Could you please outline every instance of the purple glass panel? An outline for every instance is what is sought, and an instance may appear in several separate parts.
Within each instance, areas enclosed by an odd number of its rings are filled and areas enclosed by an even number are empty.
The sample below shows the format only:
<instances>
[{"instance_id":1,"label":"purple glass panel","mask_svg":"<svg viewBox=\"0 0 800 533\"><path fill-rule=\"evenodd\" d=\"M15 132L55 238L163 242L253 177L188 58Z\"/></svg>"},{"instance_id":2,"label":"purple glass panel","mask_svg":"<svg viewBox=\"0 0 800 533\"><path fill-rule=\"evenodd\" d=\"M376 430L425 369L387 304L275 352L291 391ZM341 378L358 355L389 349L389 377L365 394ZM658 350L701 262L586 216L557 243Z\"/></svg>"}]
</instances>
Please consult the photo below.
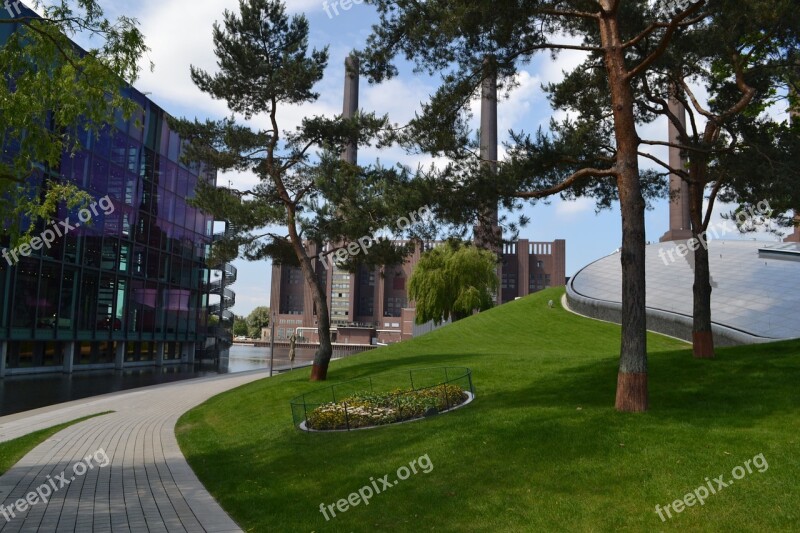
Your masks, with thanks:
<instances>
[{"instance_id":1,"label":"purple glass panel","mask_svg":"<svg viewBox=\"0 0 800 533\"><path fill-rule=\"evenodd\" d=\"M94 157L92 163L92 171L91 186L92 192L101 196L105 195L107 193L108 185L109 163L105 160L98 157Z\"/></svg>"}]
</instances>

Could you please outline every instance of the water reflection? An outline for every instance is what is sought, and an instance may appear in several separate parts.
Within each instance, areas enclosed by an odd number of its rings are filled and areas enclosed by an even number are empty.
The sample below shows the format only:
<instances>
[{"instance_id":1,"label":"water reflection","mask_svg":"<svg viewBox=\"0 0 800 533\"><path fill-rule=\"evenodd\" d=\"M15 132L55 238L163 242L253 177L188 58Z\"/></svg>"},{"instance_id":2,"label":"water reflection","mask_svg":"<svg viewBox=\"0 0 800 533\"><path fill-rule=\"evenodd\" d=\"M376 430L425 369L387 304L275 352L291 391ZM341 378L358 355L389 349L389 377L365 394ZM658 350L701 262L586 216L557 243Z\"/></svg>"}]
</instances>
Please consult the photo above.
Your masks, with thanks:
<instances>
[{"instance_id":1,"label":"water reflection","mask_svg":"<svg viewBox=\"0 0 800 533\"><path fill-rule=\"evenodd\" d=\"M79 371L71 375L59 374L49 374L10 376L0 380L0 416L7 415L98 395L217 374L214 369L202 368L190 365L176 365L159 368L149 367L118 370ZM228 373L232 373L269 368L270 348L236 345L231 348ZM288 357L288 350L276 349L276 356L274 362L276 369L287 369L291 366ZM298 351L296 364L300 365L313 359L313 350Z\"/></svg>"},{"instance_id":2,"label":"water reflection","mask_svg":"<svg viewBox=\"0 0 800 533\"><path fill-rule=\"evenodd\" d=\"M216 372L189 365L176 365L159 368L151 367L117 370L104 370L77 372L71 375L59 374L49 374L10 376L0 380L0 415L6 415L88 397L147 386L216 374Z\"/></svg>"},{"instance_id":3,"label":"water reflection","mask_svg":"<svg viewBox=\"0 0 800 533\"><path fill-rule=\"evenodd\" d=\"M269 356L270 352L269 348L263 348L250 346L234 345L230 351L229 367L228 372L233 373L259 369L269 369ZM275 361L277 367L279 361Z\"/></svg>"}]
</instances>

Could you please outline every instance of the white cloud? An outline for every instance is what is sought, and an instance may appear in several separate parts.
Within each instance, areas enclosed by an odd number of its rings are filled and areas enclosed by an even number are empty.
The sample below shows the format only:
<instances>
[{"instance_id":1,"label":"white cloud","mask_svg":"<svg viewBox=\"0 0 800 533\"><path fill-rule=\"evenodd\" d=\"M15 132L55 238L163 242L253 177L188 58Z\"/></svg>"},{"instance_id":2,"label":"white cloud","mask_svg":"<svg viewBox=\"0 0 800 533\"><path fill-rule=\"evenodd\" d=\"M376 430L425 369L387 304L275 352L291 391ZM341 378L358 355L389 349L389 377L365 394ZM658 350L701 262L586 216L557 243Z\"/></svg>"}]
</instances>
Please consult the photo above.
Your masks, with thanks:
<instances>
[{"instance_id":1,"label":"white cloud","mask_svg":"<svg viewBox=\"0 0 800 533\"><path fill-rule=\"evenodd\" d=\"M148 58L155 66L153 71L145 71L137 86L140 90L151 93L157 101L166 101L172 104L163 106L170 109L176 105L216 115L225 114L225 104L214 101L195 87L190 78L190 65L212 70L215 65L212 37L212 25L214 21L221 20L224 9L235 9L238 3L234 0L218 0L213 2L201 1L187 5L182 2L148 2L139 15L147 43L151 50ZM176 27L192 29L176 34Z\"/></svg>"},{"instance_id":2,"label":"white cloud","mask_svg":"<svg viewBox=\"0 0 800 533\"><path fill-rule=\"evenodd\" d=\"M588 212L593 212L596 203L590 198L581 197L574 201L565 201L558 199L554 200L556 203L556 213L559 217L564 218L571 219Z\"/></svg>"}]
</instances>

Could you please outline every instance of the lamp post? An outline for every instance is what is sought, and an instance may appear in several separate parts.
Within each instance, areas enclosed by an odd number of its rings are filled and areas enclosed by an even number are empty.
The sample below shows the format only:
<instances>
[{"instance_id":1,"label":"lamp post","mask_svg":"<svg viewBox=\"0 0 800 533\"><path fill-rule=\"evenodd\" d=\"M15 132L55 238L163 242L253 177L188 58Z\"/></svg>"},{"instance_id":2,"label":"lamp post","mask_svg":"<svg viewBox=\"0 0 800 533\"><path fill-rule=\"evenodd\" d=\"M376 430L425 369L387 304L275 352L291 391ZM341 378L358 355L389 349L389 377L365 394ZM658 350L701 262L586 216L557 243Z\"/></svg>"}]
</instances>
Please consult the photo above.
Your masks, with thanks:
<instances>
[{"instance_id":1,"label":"lamp post","mask_svg":"<svg viewBox=\"0 0 800 533\"><path fill-rule=\"evenodd\" d=\"M275 329L274 325L275 321L275 315L274 310L271 314L270 323L270 370L269 374L271 378L273 375L274 351L275 347L274 333L275 335Z\"/></svg>"}]
</instances>

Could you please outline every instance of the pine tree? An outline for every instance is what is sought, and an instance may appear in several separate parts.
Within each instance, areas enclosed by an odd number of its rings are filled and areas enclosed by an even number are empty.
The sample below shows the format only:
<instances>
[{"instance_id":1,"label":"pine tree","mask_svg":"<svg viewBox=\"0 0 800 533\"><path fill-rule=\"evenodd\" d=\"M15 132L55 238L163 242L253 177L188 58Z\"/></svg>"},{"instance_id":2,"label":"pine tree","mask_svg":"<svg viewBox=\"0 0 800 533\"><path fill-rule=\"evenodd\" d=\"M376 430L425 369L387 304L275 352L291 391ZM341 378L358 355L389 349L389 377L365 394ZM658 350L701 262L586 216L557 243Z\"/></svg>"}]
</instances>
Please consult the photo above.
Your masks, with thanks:
<instances>
[{"instance_id":1,"label":"pine tree","mask_svg":"<svg viewBox=\"0 0 800 533\"><path fill-rule=\"evenodd\" d=\"M308 19L300 15L289 17L282 2L275 0L241 0L238 14L225 10L223 23L214 25L213 36L219 71L214 74L192 67L192 80L201 90L227 103L231 112L242 116L244 120L175 121L175 128L189 143L185 155L186 159L206 162L218 170L253 171L260 182L247 191L201 185L193 204L229 224L228 238L215 244L213 262L242 255L249 260L272 259L274 263L299 267L313 300L320 343L315 355L311 380L325 380L332 353L329 309L324 286L328 256L391 224L418 194L405 193L410 176L401 169L359 166L339 157L347 150L372 141L380 142L391 137L387 118L358 112L352 117L307 117L295 133L281 130L281 111L285 106L306 104L318 100L313 86L321 80L328 61L328 49L308 49ZM363 263L397 262L409 251L405 247L372 244L358 259ZM255 129L250 120L265 117L268 123L266 129ZM358 268L347 253L342 266ZM264 228L286 228L286 234ZM316 260L325 247L325 258Z\"/></svg>"},{"instance_id":2,"label":"pine tree","mask_svg":"<svg viewBox=\"0 0 800 533\"><path fill-rule=\"evenodd\" d=\"M647 75L640 78L638 105L643 116L666 116L678 133L677 139L641 141L643 145L676 147L684 156L685 165L676 167L645 150L642 154L688 184L694 270L693 351L696 358L714 358L711 307L712 286L707 241L712 212L720 194L730 201L740 200L754 206L763 200L779 213L800 205L797 160L797 129L793 133L786 117L774 117L766 112L771 106L791 96L791 80L800 65L794 52L800 43L800 20L795 16L796 6L792 0L724 0L710 3L702 12L707 16L702 24L687 29L675 37L669 50ZM679 106L670 105L670 100L677 101ZM752 196L757 190L761 198Z\"/></svg>"},{"instance_id":3,"label":"pine tree","mask_svg":"<svg viewBox=\"0 0 800 533\"><path fill-rule=\"evenodd\" d=\"M645 411L648 406L645 298L645 211L647 190L658 188L653 175L640 172L635 89L639 80L662 58L676 32L701 22L705 17L699 10L706 2L661 2L606 0L496 2L489 0L435 0L424 2L413 0L368 0L378 8L381 19L362 54L372 81L379 82L398 74L392 62L397 55L415 59L418 69L431 73L442 72L443 84L408 130L408 141L431 153L448 155L455 161L441 179L445 207L458 212L456 203L469 204L497 195L513 206L514 199L539 199L558 194L593 194L606 204L618 197L622 215L622 336L616 407L622 411ZM584 74L604 84L588 101L564 102L564 107L577 108L580 117L565 122L554 136L542 133L533 138L520 134L515 136L514 155L508 166L501 163L497 178L469 161L473 150L466 129L465 108L484 80L496 75L509 87L521 65L543 50L555 52L569 49L585 51L592 60L592 70ZM559 34L581 37L579 44L560 41Z\"/></svg>"}]
</instances>

